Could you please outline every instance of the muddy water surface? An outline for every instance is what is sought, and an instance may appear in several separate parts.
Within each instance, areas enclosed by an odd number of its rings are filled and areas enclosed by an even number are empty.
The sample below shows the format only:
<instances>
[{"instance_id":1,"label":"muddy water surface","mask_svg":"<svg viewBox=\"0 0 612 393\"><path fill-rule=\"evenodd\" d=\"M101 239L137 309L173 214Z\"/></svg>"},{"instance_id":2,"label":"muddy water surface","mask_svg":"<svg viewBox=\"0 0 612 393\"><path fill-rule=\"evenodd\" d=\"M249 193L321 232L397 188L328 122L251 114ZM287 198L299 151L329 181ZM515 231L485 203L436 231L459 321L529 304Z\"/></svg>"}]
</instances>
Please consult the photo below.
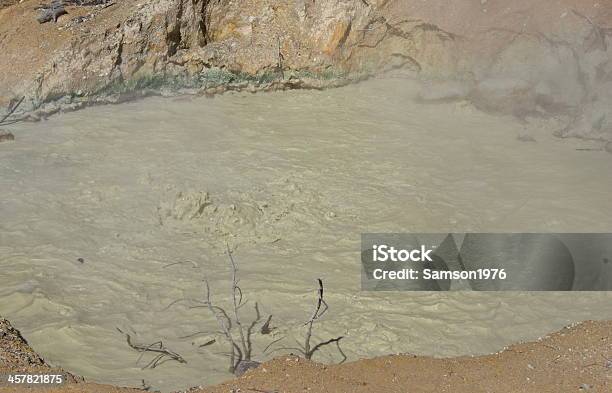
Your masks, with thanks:
<instances>
[{"instance_id":1,"label":"muddy water surface","mask_svg":"<svg viewBox=\"0 0 612 393\"><path fill-rule=\"evenodd\" d=\"M520 123L512 119L485 114L463 103L421 104L414 102L415 87L407 81L390 78L329 91L297 91L255 95L236 93L213 98L152 98L116 106L95 107L12 128L17 141L0 145L0 314L10 319L47 361L96 381L135 386L142 381L164 391L228 379L225 349L212 316L193 299L202 299L202 276L209 277L215 301L227 305L229 270L223 244L234 246L244 292L249 301L244 313L257 301L263 314L273 313L274 333L254 336L256 358L264 360L261 350L272 340L287 336L278 346L291 346L311 312L316 277L324 278L330 310L314 332L321 339L344 334L343 347L350 359L402 352L440 356L490 353L518 340L533 339L577 320L612 318L611 296L604 293L360 293L359 242L361 232L418 231L612 231L612 156L603 152L575 150L593 146L582 141L553 139L550 123ZM141 344L160 340L187 360L187 364L168 362L152 370L141 370L151 358L139 359L115 328L131 332ZM336 361L339 354L332 350L319 352L317 360ZM518 135L530 135L536 142L520 142ZM200 348L214 338L218 343Z\"/></svg>"}]
</instances>

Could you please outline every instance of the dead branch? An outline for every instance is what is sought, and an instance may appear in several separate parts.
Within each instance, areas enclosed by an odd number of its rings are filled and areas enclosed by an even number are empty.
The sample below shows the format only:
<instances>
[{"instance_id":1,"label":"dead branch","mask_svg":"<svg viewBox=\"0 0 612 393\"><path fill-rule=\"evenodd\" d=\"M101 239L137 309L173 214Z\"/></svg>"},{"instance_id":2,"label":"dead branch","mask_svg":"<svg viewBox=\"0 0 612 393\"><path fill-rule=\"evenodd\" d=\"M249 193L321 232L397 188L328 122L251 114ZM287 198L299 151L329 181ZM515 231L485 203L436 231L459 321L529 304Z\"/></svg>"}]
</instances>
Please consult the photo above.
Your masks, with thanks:
<instances>
[{"instance_id":1,"label":"dead branch","mask_svg":"<svg viewBox=\"0 0 612 393\"><path fill-rule=\"evenodd\" d=\"M151 387L151 386L146 383L144 379L141 380L141 385L140 389L141 389L145 391L150 391Z\"/></svg>"},{"instance_id":2,"label":"dead branch","mask_svg":"<svg viewBox=\"0 0 612 393\"><path fill-rule=\"evenodd\" d=\"M337 347L339 351L343 357L343 360L339 363L343 363L347 358L346 356L339 345L340 340L343 339L343 336L338 336L340 337L330 339L326 341L320 343L314 346L312 350L311 349L311 354L312 354L321 348L325 346L333 343L337 344Z\"/></svg>"},{"instance_id":3,"label":"dead branch","mask_svg":"<svg viewBox=\"0 0 612 393\"><path fill-rule=\"evenodd\" d=\"M240 337L240 341L242 348L242 352L244 356L244 360L250 360L251 352L249 344L239 317L239 308L242 304L243 296L242 291L238 284L237 271L237 267L231 251L228 244L226 247L229 258L232 271L232 287L231 289L233 305L234 321L237 327ZM257 314L259 312L256 305Z\"/></svg>"},{"instance_id":4,"label":"dead branch","mask_svg":"<svg viewBox=\"0 0 612 393\"><path fill-rule=\"evenodd\" d=\"M168 264L163 266L162 268L166 268L171 267L176 265L187 264L191 264L193 268L199 268L199 266L194 262L190 260L186 260L184 261L180 261Z\"/></svg>"},{"instance_id":5,"label":"dead branch","mask_svg":"<svg viewBox=\"0 0 612 393\"><path fill-rule=\"evenodd\" d=\"M259 310L258 304L256 301L254 307L256 315L256 317L255 318L249 326L247 330L246 338L247 350L245 355L245 359L249 360L251 359L252 349L252 342L251 338L253 334L253 331L257 324L260 322L261 318L261 314Z\"/></svg>"},{"instance_id":6,"label":"dead branch","mask_svg":"<svg viewBox=\"0 0 612 393\"><path fill-rule=\"evenodd\" d=\"M298 347L282 347L274 349L270 353L283 350L295 351L303 355L306 359L310 360L317 351L330 344L336 344L336 346L343 359L339 362L342 363L347 360L347 357L340 346L340 341L345 337L343 336L335 337L319 343L312 346L311 341L312 340L313 328L314 323L320 319L329 309L328 303L324 300L324 287L322 279L317 279L318 284L317 295L317 299L314 311L311 317L303 326L307 326L307 330L305 336L303 345L302 343L296 341ZM274 341L265 348L264 353L274 344L285 338L283 337Z\"/></svg>"},{"instance_id":7,"label":"dead branch","mask_svg":"<svg viewBox=\"0 0 612 393\"><path fill-rule=\"evenodd\" d=\"M230 355L230 365L229 370L232 374L242 359L242 352L236 343L231 332L231 328L229 325L230 319L224 317L228 314L220 307L214 306L211 301L210 287L207 279L204 279L205 289L206 303L209 309L216 319L220 327L230 346L229 357Z\"/></svg>"},{"instance_id":8,"label":"dead branch","mask_svg":"<svg viewBox=\"0 0 612 393\"><path fill-rule=\"evenodd\" d=\"M318 298L315 309L312 316L304 325L310 324L323 315L329 308L327 304L324 299L324 289L322 280L318 278L319 287L317 291L318 295ZM324 306L323 310L320 309Z\"/></svg>"},{"instance_id":9,"label":"dead branch","mask_svg":"<svg viewBox=\"0 0 612 393\"><path fill-rule=\"evenodd\" d=\"M226 355L230 357L230 364L229 371L239 376L247 370L258 366L259 362L252 360L253 346L252 337L261 321L262 317L257 301L254 305L255 317L247 326L243 325L240 314L240 310L247 302L239 285L238 272L238 266L228 245L226 245L231 271L231 317L227 311L222 307L213 304L211 300L210 286L207 279L204 279L206 300L201 304L205 304L214 315L230 347ZM266 329L270 329L269 324L271 319L271 315L267 320L267 325Z\"/></svg>"},{"instance_id":10,"label":"dead branch","mask_svg":"<svg viewBox=\"0 0 612 393\"><path fill-rule=\"evenodd\" d=\"M284 339L286 337L280 337L280 338L273 341L269 344L266 347L263 351L265 353L267 352L270 347ZM273 350L272 352L276 351L277 350Z\"/></svg>"},{"instance_id":11,"label":"dead branch","mask_svg":"<svg viewBox=\"0 0 612 393\"><path fill-rule=\"evenodd\" d=\"M215 318L221 331L229 346L229 350L222 354L229 357L229 371L239 376L247 370L258 366L259 362L252 360L253 348L252 338L263 317L256 301L254 305L255 317L248 325L243 325L240 313L240 309L248 303L239 284L238 271L238 266L228 245L226 244L231 272L231 304L232 310L228 310L218 305L213 303L209 281L205 276L202 281L204 285L204 300L197 300L185 298L174 300L165 309L185 301L195 302L188 308L199 308L206 307ZM329 345L335 344L344 362L347 358L340 346L340 342L344 337L340 336L312 345L313 325L330 309L324 298L324 288L322 279L318 279L317 300L311 318L302 326L307 326L307 331L303 344L298 342L298 347L294 348L286 347L276 349L270 352L281 350L295 350L309 360L319 350ZM269 315L259 330L262 335L270 334L275 328L271 327L272 315ZM162 344L159 342L145 347L141 345L140 350L144 348L148 351L159 350ZM272 346L286 337L282 337L272 341L262 352L266 354ZM163 268L185 263L191 263L195 269L200 267L190 261L173 263ZM180 338L184 339L206 333L202 330ZM150 364L151 368L159 364L162 359L155 358ZM201 348L211 345L217 341L211 340L197 347Z\"/></svg>"},{"instance_id":12,"label":"dead branch","mask_svg":"<svg viewBox=\"0 0 612 393\"><path fill-rule=\"evenodd\" d=\"M347 359L338 343L343 339L343 336L336 337L315 345L311 349L311 341L314 322L318 320L330 308L324 299L324 289L323 282L319 277L318 281L319 287L317 291L318 295L317 304L313 315L307 323L308 327L302 352L306 359L311 359L314 354L323 347L336 342L339 351L344 358L342 361L343 362Z\"/></svg>"},{"instance_id":13,"label":"dead branch","mask_svg":"<svg viewBox=\"0 0 612 393\"><path fill-rule=\"evenodd\" d=\"M251 360L253 347L252 342L252 337L255 328L259 323L261 319L261 314L257 302L254 306L256 317L245 330L240 319L240 309L245 303L243 293L239 285L238 272L238 268L231 251L228 245L226 245L231 269L232 270L231 291L233 318L221 307L212 304L210 296L210 287L207 279L204 280L206 292L206 300L202 303L206 305L216 318L219 325L230 346L228 354L230 361L229 371L233 373L242 372L245 366L257 363ZM235 324L239 337L239 341L235 339L232 333L232 328Z\"/></svg>"},{"instance_id":14,"label":"dead branch","mask_svg":"<svg viewBox=\"0 0 612 393\"><path fill-rule=\"evenodd\" d=\"M317 300L314 311L311 317L303 326L307 326L307 329L303 345L297 341L298 347L285 347L274 349L272 352L280 350L294 350L302 354L306 359L310 360L317 351L330 344L336 344L338 351L342 356L343 358L340 363L346 362L347 357L340 346L340 341L345 337L343 336L335 337L319 343L313 346L311 343L314 323L320 319L329 309L328 303L324 300L324 287L322 279L317 279L318 284L317 295ZM264 351L265 352L275 343L283 339L283 337L270 344Z\"/></svg>"},{"instance_id":15,"label":"dead branch","mask_svg":"<svg viewBox=\"0 0 612 393\"><path fill-rule=\"evenodd\" d=\"M206 331L199 331L188 335L177 337L180 339L185 339L194 337L200 335L204 334L208 334L210 332Z\"/></svg>"},{"instance_id":16,"label":"dead branch","mask_svg":"<svg viewBox=\"0 0 612 393\"><path fill-rule=\"evenodd\" d=\"M130 334L124 332L120 329L116 328L120 333L126 336L127 344L133 349L141 353L136 363L138 363L146 352L151 352L157 354L149 363L141 369L145 369L149 368L152 369L168 361L176 361L180 363L187 363L185 359L177 353L165 347L161 340L148 345L134 343L131 338Z\"/></svg>"},{"instance_id":17,"label":"dead branch","mask_svg":"<svg viewBox=\"0 0 612 393\"><path fill-rule=\"evenodd\" d=\"M192 299L185 298L181 298L181 299L174 300L161 310L161 311L165 311L169 309L173 306L182 302L189 301Z\"/></svg>"},{"instance_id":18,"label":"dead branch","mask_svg":"<svg viewBox=\"0 0 612 393\"><path fill-rule=\"evenodd\" d=\"M202 348L213 344L216 342L216 339L212 339L210 340L205 343L198 346L198 348Z\"/></svg>"}]
</instances>

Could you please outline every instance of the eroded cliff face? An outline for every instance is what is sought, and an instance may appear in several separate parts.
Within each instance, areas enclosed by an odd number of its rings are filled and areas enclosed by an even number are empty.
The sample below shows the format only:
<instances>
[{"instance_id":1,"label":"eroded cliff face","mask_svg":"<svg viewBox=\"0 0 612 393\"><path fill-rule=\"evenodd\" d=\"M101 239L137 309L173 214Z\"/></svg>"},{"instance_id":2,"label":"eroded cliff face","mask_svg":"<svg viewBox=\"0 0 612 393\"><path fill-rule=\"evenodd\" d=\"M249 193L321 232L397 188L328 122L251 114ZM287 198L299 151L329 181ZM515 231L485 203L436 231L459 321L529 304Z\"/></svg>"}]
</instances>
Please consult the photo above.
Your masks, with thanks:
<instances>
[{"instance_id":1,"label":"eroded cliff face","mask_svg":"<svg viewBox=\"0 0 612 393\"><path fill-rule=\"evenodd\" d=\"M53 46L33 68L30 63L24 65L30 72L12 80L6 78L2 91L3 97L26 95L34 105L67 95L83 96L148 87L167 86L171 81L183 86L198 86L252 78L254 82L307 78L337 82L337 77L357 78L392 68L405 67L414 71L423 71L424 65L438 67L450 61L454 36L420 20L392 21L383 8L386 2L354 0L301 0L289 1L255 0L236 1L226 0L155 0L137 4L123 1L102 10L88 10L74 9L74 14L88 12L84 21L78 21L71 12L57 23L40 26L29 24L30 33L48 37ZM12 63L27 62L17 55L21 49L7 42L21 29L5 27L3 49L8 52ZM24 19L35 17L32 2L27 2L6 11L1 17L7 21L12 15Z\"/></svg>"},{"instance_id":2,"label":"eroded cliff face","mask_svg":"<svg viewBox=\"0 0 612 393\"><path fill-rule=\"evenodd\" d=\"M428 2L396 0L154 0L139 2L119 0L109 7L67 7L68 13L57 22L40 25L34 21L38 2L27 0L0 11L0 68L8 71L0 80L0 103L7 103L11 98L26 96L24 108L35 109L46 103L46 112L70 108L97 101L113 101L138 94L183 88L216 91L231 88L266 89L288 87L319 87L332 86L383 72L398 70L428 81L422 99L468 99L483 109L512 114L520 117L545 115L564 116L567 124L558 134L612 140L612 115L609 103L612 79L612 5L590 1L568 0L538 3L522 0L510 3L499 0L432 0Z\"/></svg>"},{"instance_id":3,"label":"eroded cliff face","mask_svg":"<svg viewBox=\"0 0 612 393\"><path fill-rule=\"evenodd\" d=\"M118 4L117 8L97 14L90 20L73 25L68 20L64 26L72 34L64 45L52 55L50 59L37 74L31 86L32 91L27 93L40 102L67 94L75 94L79 96L97 95L115 91L120 92L147 86L148 81L155 77L163 77L173 66L177 52L190 48L197 48L205 44L205 28L204 19L206 1L178 0L156 0L137 4Z\"/></svg>"}]
</instances>

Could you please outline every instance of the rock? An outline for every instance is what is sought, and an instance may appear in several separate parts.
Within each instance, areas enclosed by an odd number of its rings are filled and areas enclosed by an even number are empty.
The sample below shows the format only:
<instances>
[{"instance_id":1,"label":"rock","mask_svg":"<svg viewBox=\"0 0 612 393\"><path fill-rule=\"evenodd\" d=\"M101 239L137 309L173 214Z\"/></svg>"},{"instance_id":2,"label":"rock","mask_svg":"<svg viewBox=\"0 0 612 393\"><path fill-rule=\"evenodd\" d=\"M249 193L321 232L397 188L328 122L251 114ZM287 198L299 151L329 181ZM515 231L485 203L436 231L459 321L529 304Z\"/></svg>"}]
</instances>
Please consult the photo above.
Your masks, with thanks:
<instances>
[{"instance_id":1,"label":"rock","mask_svg":"<svg viewBox=\"0 0 612 393\"><path fill-rule=\"evenodd\" d=\"M606 142L605 148L604 148L606 152L611 153L612 155L612 142L608 142L607 144Z\"/></svg>"},{"instance_id":2,"label":"rock","mask_svg":"<svg viewBox=\"0 0 612 393\"><path fill-rule=\"evenodd\" d=\"M15 138L13 134L10 132L2 130L0 130L0 143L4 142L13 141L14 141Z\"/></svg>"},{"instance_id":3,"label":"rock","mask_svg":"<svg viewBox=\"0 0 612 393\"><path fill-rule=\"evenodd\" d=\"M38 22L42 24L52 21L56 23L59 17L63 15L68 14L64 7L64 3L59 0L53 0L50 4L41 6L39 16L37 19Z\"/></svg>"},{"instance_id":4,"label":"rock","mask_svg":"<svg viewBox=\"0 0 612 393\"><path fill-rule=\"evenodd\" d=\"M242 376L245 372L251 369L254 369L260 366L261 364L260 362L249 360L250 361L243 360L239 362L234 371L234 374L238 377Z\"/></svg>"},{"instance_id":5,"label":"rock","mask_svg":"<svg viewBox=\"0 0 612 393\"><path fill-rule=\"evenodd\" d=\"M15 368L24 367L35 365L36 366L47 367L47 366L43 359L34 352L29 346L27 342L22 336L19 331L12 327L8 321L0 317L0 332L3 332L0 336L0 357L5 359L6 365L9 365Z\"/></svg>"}]
</instances>

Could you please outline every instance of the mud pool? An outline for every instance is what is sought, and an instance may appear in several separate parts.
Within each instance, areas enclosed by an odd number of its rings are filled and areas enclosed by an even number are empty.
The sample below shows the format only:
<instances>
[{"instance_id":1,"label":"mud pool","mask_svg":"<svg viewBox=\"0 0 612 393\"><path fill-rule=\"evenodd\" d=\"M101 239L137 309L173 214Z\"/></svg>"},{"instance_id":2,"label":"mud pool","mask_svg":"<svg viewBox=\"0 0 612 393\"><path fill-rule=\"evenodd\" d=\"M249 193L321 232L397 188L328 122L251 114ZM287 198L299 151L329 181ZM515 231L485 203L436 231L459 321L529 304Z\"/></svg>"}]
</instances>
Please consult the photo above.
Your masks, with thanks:
<instances>
[{"instance_id":1,"label":"mud pool","mask_svg":"<svg viewBox=\"0 0 612 393\"><path fill-rule=\"evenodd\" d=\"M405 80L387 78L329 91L297 91L260 94L232 93L214 98L197 97L155 98L58 115L39 123L25 123L10 127L17 141L0 145L0 314L12 321L39 353L51 363L95 381L138 387L142 381L164 391L228 380L226 351L214 320L205 308L189 308L197 303L178 299L203 299L201 276L211 280L214 301L228 305L229 268L224 243L234 247L243 289L251 304L258 301L263 314L273 314L274 333L253 336L258 361L283 352L261 355L261 350L277 337L288 336L283 342L291 346L312 311L316 277L324 278L330 310L314 332L319 339L345 334L342 347L350 359L402 352L438 356L492 353L515 341L534 339L575 321L612 318L612 293L360 293L360 233L365 232L512 231L591 232L612 230L612 154L581 150L596 147L593 142L551 137L555 122L528 122L482 113L465 103L424 104L413 101L417 87ZM160 340L187 360L187 364L168 362L152 370L141 370L149 357L140 360L115 328L133 332L140 343ZM317 361L336 361L338 354L332 349L317 354ZM215 338L217 344L199 347Z\"/></svg>"}]
</instances>

